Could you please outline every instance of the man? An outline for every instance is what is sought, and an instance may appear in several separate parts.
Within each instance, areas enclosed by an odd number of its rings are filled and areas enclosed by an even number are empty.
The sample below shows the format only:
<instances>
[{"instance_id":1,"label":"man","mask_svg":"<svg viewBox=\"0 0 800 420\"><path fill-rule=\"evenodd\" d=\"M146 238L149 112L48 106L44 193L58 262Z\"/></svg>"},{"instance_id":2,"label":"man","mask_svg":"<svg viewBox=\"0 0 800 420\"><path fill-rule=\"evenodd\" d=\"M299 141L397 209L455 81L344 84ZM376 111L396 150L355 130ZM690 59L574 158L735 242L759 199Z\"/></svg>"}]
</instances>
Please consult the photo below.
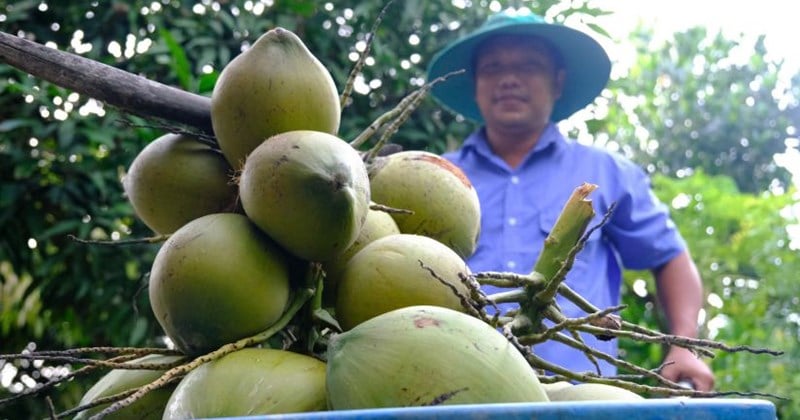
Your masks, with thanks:
<instances>
[{"instance_id":1,"label":"man","mask_svg":"<svg viewBox=\"0 0 800 420\"><path fill-rule=\"evenodd\" d=\"M564 138L555 124L593 101L606 85L610 71L610 60L600 45L586 34L561 25L545 23L537 14L504 12L491 17L480 29L448 46L433 58L429 70L429 80L463 68L467 71L433 87L433 95L448 108L484 125L466 139L460 149L443 155L465 171L478 192L482 210L481 233L476 253L467 261L473 272L494 271L529 273L554 222L574 188L586 181L600 186L591 196L597 215L591 226L596 224L614 202L617 206L609 222L592 236L578 256L565 282L600 309L620 303L621 268L653 270L670 333L694 338L697 333L697 317L703 303L702 285L696 268L665 207L652 194L648 177L639 167L617 155ZM697 390L712 390L714 379L709 367L688 350L674 345L668 350L662 375L674 381L690 381ZM549 342L533 348L539 356L575 371L595 371L594 366L582 352L558 343ZM583 339L591 346L616 356L616 340L600 341L587 333ZM573 317L585 314L563 298L560 303L566 315ZM602 375L616 374L614 366L601 361ZM486 293L498 291L486 285Z\"/></svg>"}]
</instances>

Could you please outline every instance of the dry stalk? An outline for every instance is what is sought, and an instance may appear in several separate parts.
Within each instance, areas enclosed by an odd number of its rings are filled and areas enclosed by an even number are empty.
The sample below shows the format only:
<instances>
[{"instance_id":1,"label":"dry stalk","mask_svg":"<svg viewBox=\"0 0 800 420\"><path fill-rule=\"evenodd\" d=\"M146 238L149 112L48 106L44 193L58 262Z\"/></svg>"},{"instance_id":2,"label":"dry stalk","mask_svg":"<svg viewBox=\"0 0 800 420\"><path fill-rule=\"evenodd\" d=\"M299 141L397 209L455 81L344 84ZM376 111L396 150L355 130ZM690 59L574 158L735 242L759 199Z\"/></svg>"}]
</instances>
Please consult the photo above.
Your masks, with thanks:
<instances>
[{"instance_id":1,"label":"dry stalk","mask_svg":"<svg viewBox=\"0 0 800 420\"><path fill-rule=\"evenodd\" d=\"M119 246L126 245L149 244L153 244L163 242L169 238L170 234L161 234L150 237L116 240L91 240L79 238L70 234L68 238L78 243L92 245L104 245Z\"/></svg>"},{"instance_id":2,"label":"dry stalk","mask_svg":"<svg viewBox=\"0 0 800 420\"><path fill-rule=\"evenodd\" d=\"M6 398L0 399L0 406L13 401L35 395L63 383L102 367L100 364L89 364L91 365L84 366L65 375L48 381L34 388L30 388L18 394ZM135 358L138 356L126 355L122 355L110 360L116 362L121 362ZM21 359L20 355L3 355L0 359L10 360L17 359Z\"/></svg>"},{"instance_id":3,"label":"dry stalk","mask_svg":"<svg viewBox=\"0 0 800 420\"><path fill-rule=\"evenodd\" d=\"M168 370L159 378L148 384L138 388L135 392L121 400L115 402L90 418L90 420L96 420L127 406L138 400L149 392L162 387L177 377L182 376L204 364L218 359L233 352L262 343L286 327L295 315L315 294L315 289L307 288L299 291L290 304L288 308L277 322L264 331L255 335L241 339L235 342L224 345L218 349L196 358L191 361Z\"/></svg>"},{"instance_id":4,"label":"dry stalk","mask_svg":"<svg viewBox=\"0 0 800 420\"><path fill-rule=\"evenodd\" d=\"M418 94L418 90L415 90L402 99L397 105L377 118L366 128L348 144L357 149L365 143L386 124L398 115L406 107L413 101L414 97Z\"/></svg>"},{"instance_id":5,"label":"dry stalk","mask_svg":"<svg viewBox=\"0 0 800 420\"><path fill-rule=\"evenodd\" d=\"M415 109L427 93L435 84L443 82L448 78L458 74L463 73L463 70L449 73L433 80L413 91L407 95L391 109L377 118L353 140L349 144L355 148L359 148L365 143L382 128L395 122L392 134L402 124ZM383 143L379 143L368 151L368 156L363 160L368 161L378 154Z\"/></svg>"},{"instance_id":6,"label":"dry stalk","mask_svg":"<svg viewBox=\"0 0 800 420\"><path fill-rule=\"evenodd\" d=\"M207 146L216 151L219 151L219 145L216 138L213 134L200 131L193 127L179 124L170 121L160 120L154 117L145 118L148 122L145 124L136 122L128 116L129 112L124 109L118 109L122 115L117 122L127 128L138 128L151 129L176 134L185 135Z\"/></svg>"},{"instance_id":7,"label":"dry stalk","mask_svg":"<svg viewBox=\"0 0 800 420\"><path fill-rule=\"evenodd\" d=\"M421 268L427 271L441 284L448 288L453 294L459 298L462 308L470 315L474 317L480 318L481 314L479 310L479 305L477 305L472 301L471 297L460 292L455 286L438 275L432 268L428 266L422 261L418 260Z\"/></svg>"},{"instance_id":8,"label":"dry stalk","mask_svg":"<svg viewBox=\"0 0 800 420\"><path fill-rule=\"evenodd\" d=\"M17 359L24 358L33 359L45 356L72 356L86 354L102 354L122 356L142 356L152 354L175 355L181 355L179 351L162 348L149 348L127 347L83 347L79 348L51 351L41 351L18 354L0 354L0 359Z\"/></svg>"},{"instance_id":9,"label":"dry stalk","mask_svg":"<svg viewBox=\"0 0 800 420\"><path fill-rule=\"evenodd\" d=\"M527 350L525 355L529 362L533 367L551 372L561 378L573 381L592 383L599 383L624 388L641 395L656 396L677 396L698 397L745 396L751 397L755 396L766 397L771 397L781 399L785 398L766 393L752 392L728 391L697 391L681 387L679 384L676 388L652 386L615 378L602 377L592 373L578 373L549 362Z\"/></svg>"},{"instance_id":10,"label":"dry stalk","mask_svg":"<svg viewBox=\"0 0 800 420\"><path fill-rule=\"evenodd\" d=\"M496 272L479 272L481 273L476 273L472 276L481 284L507 288L518 287L524 287L529 286L535 288L543 288L545 280L541 274L534 272L528 275L512 273Z\"/></svg>"},{"instance_id":11,"label":"dry stalk","mask_svg":"<svg viewBox=\"0 0 800 420\"><path fill-rule=\"evenodd\" d=\"M463 70L449 73L428 82L402 100L394 109L398 110L397 114L388 122L381 136L374 146L367 152L364 161L369 162L377 156L382 147L387 144L388 140L405 122L419 105L433 86L446 80L450 77L463 72Z\"/></svg>"},{"instance_id":12,"label":"dry stalk","mask_svg":"<svg viewBox=\"0 0 800 420\"><path fill-rule=\"evenodd\" d=\"M356 78L358 74L366 63L366 59L369 55L376 32L388 8L393 2L393 0L388 0L376 17L370 30L366 36L366 46L351 70L346 81L342 94L340 96L340 105L342 109L346 108L349 104L349 100Z\"/></svg>"},{"instance_id":13,"label":"dry stalk","mask_svg":"<svg viewBox=\"0 0 800 420\"><path fill-rule=\"evenodd\" d=\"M88 366L94 366L102 368L133 370L161 370L168 364L162 363L137 363L135 364L127 363L127 361L140 357L139 353L122 356L119 356L109 360L103 360L88 358L81 358L69 356L55 355L24 354L16 355L11 355L10 359L12 358L16 359L39 360L58 362L63 362L75 364L82 364ZM149 355L154 353L145 353Z\"/></svg>"},{"instance_id":14,"label":"dry stalk","mask_svg":"<svg viewBox=\"0 0 800 420\"><path fill-rule=\"evenodd\" d=\"M371 210L381 211L390 214L401 214L412 215L414 214L413 210L404 209L396 208L388 206L381 204L374 203L369 206Z\"/></svg>"}]
</instances>

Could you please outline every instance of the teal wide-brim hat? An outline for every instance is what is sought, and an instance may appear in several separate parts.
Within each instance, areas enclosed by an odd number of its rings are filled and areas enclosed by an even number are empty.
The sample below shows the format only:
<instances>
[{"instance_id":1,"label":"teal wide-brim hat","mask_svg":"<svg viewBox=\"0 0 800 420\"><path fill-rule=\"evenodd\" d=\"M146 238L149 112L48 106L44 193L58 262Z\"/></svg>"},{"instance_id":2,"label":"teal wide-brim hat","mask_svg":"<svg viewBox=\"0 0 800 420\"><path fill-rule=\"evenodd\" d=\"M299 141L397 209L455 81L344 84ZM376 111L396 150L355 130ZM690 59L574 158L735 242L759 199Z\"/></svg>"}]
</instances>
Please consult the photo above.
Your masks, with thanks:
<instances>
[{"instance_id":1,"label":"teal wide-brim hat","mask_svg":"<svg viewBox=\"0 0 800 420\"><path fill-rule=\"evenodd\" d=\"M562 95L555 103L551 117L551 121L559 121L566 118L590 103L597 97L608 82L611 64L608 56L600 44L587 34L560 24L548 23L541 17L532 13L502 12L489 17L485 23L473 33L450 44L433 58L428 69L428 82L437 78L462 69L467 71L449 77L444 81L435 85L431 91L432 95L449 109L477 122L484 122L475 100L474 75L472 67L475 50L484 41L493 36L500 35L533 35L545 40L558 50L562 57L566 75Z\"/></svg>"}]
</instances>

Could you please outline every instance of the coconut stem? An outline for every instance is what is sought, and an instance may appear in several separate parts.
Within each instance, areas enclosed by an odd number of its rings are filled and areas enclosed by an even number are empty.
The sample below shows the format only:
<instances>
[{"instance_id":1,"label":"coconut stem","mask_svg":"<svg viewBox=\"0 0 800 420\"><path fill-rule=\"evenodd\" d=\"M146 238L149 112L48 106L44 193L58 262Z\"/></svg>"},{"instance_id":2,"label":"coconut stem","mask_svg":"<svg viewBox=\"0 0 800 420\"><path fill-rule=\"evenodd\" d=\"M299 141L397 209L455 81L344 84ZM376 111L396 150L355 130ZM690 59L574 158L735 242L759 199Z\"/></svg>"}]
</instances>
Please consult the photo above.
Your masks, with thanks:
<instances>
[{"instance_id":1,"label":"coconut stem","mask_svg":"<svg viewBox=\"0 0 800 420\"><path fill-rule=\"evenodd\" d=\"M487 285L491 285L499 287L512 287L529 286L535 288L543 288L545 281L544 277L540 274L535 272L525 275L512 273L494 272L482 272L474 274L474 278L481 284Z\"/></svg>"},{"instance_id":2,"label":"coconut stem","mask_svg":"<svg viewBox=\"0 0 800 420\"><path fill-rule=\"evenodd\" d=\"M527 295L525 300L520 301L520 312L530 319L533 326L539 325L544 317L544 311L554 302L560 285L564 280L574 260L575 256L581 247L581 239L589 223L595 214L590 201L586 197L598 187L594 184L584 183L575 189L566 203L550 233L545 240L543 249L534 267L533 271L545 279L545 288L529 286L524 287ZM521 335L533 332L529 330L515 330L514 334Z\"/></svg>"},{"instance_id":3,"label":"coconut stem","mask_svg":"<svg viewBox=\"0 0 800 420\"><path fill-rule=\"evenodd\" d=\"M564 276L556 277L566 268L571 265L574 258L574 250L590 221L595 214L591 201L586 197L596 189L597 185L585 183L575 189L564 207L550 233L545 240L543 249L534 267L534 271L541 274L548 282L548 286L534 297L541 301L551 301L555 296L559 286Z\"/></svg>"},{"instance_id":4,"label":"coconut stem","mask_svg":"<svg viewBox=\"0 0 800 420\"><path fill-rule=\"evenodd\" d=\"M521 288L513 290L495 293L486 297L490 301L496 304L518 302L522 300L527 298L527 292Z\"/></svg>"}]
</instances>

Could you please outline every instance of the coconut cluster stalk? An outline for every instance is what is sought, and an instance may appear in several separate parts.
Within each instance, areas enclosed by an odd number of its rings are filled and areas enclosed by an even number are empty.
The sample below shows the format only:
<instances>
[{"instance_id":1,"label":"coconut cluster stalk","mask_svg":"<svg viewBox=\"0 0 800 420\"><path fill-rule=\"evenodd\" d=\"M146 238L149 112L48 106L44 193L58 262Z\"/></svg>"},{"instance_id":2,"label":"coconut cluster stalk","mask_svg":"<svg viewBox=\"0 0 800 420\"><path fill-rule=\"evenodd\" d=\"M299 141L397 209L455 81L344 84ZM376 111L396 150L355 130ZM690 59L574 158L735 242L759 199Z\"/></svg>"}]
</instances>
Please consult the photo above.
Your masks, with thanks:
<instances>
[{"instance_id":1,"label":"coconut cluster stalk","mask_svg":"<svg viewBox=\"0 0 800 420\"><path fill-rule=\"evenodd\" d=\"M732 352L766 353L779 356L783 352L744 346L729 346L715 341L663 334L623 320L615 313L625 308L624 304L610 308L597 308L567 286L564 281L577 255L593 231L601 227L613 213L613 204L599 225L590 228L589 224L595 215L589 195L599 186L587 183L577 187L565 204L555 224L543 245L543 249L530 275L490 272L477 273L464 281L473 288L471 306L483 309L500 303L514 302L519 304L519 309L510 314L497 314L489 317L482 309L481 317L488 323L501 326L505 335L526 357L532 368L552 373L549 377L542 376L542 383L568 380L617 386L643 395L709 397L734 395L739 396L776 396L753 392L725 391L697 391L686 388L659 375L660 369L646 369L589 347L580 339L579 332L588 332L602 339L627 338L643 342L677 345L690 349L701 356L713 357L712 348ZM530 350L530 346L548 340L554 340L580 350L597 366L596 359L604 360L625 371L632 372L633 376L615 378L603 377L598 374L574 372L543 359ZM555 303L557 295L564 296L587 313L584 318L566 318ZM478 288L481 283L512 289L487 296L482 295ZM650 379L659 384L655 386L642 384L633 380ZM546 318L554 323L550 328L544 325Z\"/></svg>"}]
</instances>

